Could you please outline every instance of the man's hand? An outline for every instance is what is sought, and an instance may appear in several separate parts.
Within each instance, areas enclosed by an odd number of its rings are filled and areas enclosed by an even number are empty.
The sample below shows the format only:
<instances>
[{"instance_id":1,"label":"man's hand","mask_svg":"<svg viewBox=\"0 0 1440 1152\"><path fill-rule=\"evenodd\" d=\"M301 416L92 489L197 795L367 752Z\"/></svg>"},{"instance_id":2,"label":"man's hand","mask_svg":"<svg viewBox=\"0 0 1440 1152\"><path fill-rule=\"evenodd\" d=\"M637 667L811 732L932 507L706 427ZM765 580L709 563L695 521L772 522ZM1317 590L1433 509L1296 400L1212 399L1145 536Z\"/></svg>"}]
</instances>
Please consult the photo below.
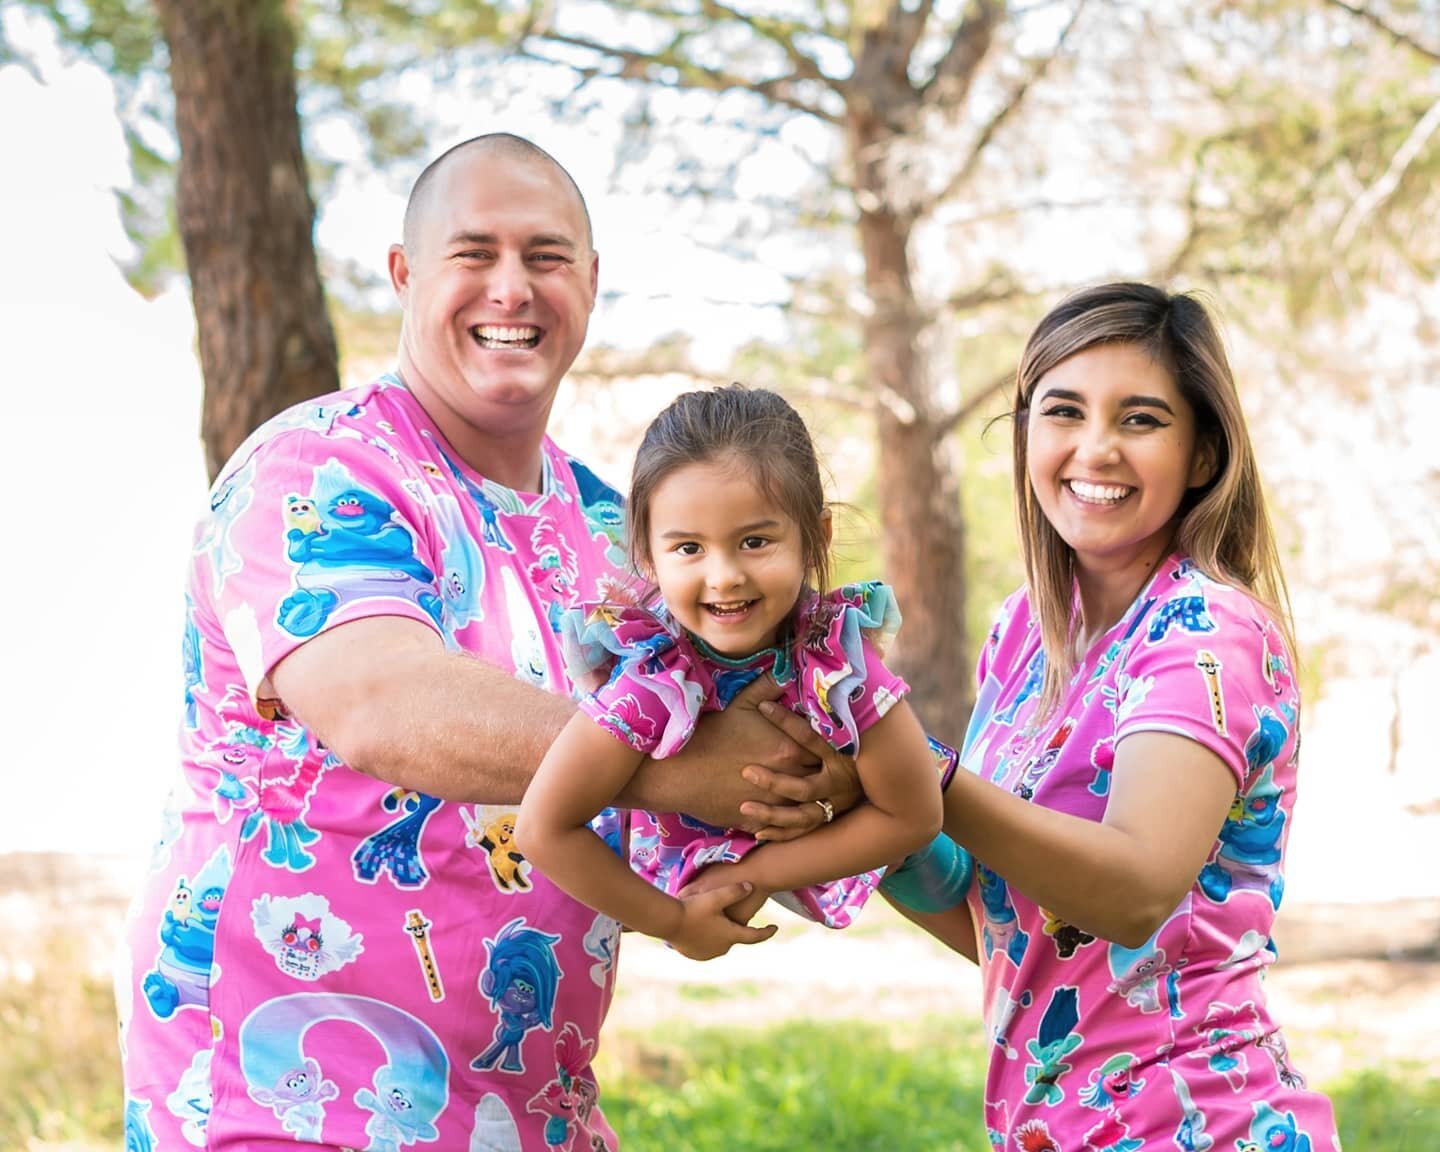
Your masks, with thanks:
<instances>
[{"instance_id":1,"label":"man's hand","mask_svg":"<svg viewBox=\"0 0 1440 1152\"><path fill-rule=\"evenodd\" d=\"M793 839L832 819L834 814L848 811L864 798L854 757L838 752L819 736L806 718L767 700L756 705L763 716L819 762L803 775L776 771L760 763L747 764L742 776L765 793L764 797L742 803L740 810L747 821L743 826L752 831L758 840L780 841Z\"/></svg>"}]
</instances>

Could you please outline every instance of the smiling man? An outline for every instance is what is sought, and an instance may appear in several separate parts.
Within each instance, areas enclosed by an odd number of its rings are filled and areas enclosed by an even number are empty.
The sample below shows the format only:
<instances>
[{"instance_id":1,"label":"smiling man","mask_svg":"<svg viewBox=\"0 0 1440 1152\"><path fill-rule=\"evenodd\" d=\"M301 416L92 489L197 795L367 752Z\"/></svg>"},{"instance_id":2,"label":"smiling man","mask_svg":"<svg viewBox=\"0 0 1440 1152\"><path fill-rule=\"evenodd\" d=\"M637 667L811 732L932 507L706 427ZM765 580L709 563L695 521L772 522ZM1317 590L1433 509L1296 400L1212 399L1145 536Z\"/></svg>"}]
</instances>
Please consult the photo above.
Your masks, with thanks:
<instances>
[{"instance_id":1,"label":"smiling man","mask_svg":"<svg viewBox=\"0 0 1440 1152\"><path fill-rule=\"evenodd\" d=\"M445 152L418 179L388 268L404 314L397 373L290 409L256 431L221 473L196 536L188 587L181 777L128 926L129 982L120 998L128 1147L285 1147L614 1148L590 1065L613 987L619 927L553 887L504 837L535 766L574 710L553 621L569 606L604 595L624 528L618 495L545 435L557 389L584 342L599 277L587 211L577 186L548 154L519 137L493 134ZM798 717L780 716L778 729L754 709L764 692L707 720L685 755L641 770L625 801L793 836L822 819L814 799L855 796L848 770ZM826 768L783 787L793 804L744 784L738 769L751 762L796 772L820 756Z\"/></svg>"}]
</instances>

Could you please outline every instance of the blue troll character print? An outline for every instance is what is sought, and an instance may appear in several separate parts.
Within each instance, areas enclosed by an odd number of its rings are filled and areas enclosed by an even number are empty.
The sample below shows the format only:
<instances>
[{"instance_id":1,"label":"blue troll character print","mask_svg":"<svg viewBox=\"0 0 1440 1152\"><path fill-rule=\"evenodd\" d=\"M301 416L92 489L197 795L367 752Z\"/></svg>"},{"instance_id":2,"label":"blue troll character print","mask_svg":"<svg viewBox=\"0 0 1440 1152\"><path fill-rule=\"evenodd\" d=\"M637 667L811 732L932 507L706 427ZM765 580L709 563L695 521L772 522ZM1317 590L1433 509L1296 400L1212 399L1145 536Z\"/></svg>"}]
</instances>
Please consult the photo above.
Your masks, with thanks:
<instances>
[{"instance_id":1,"label":"blue troll character print","mask_svg":"<svg viewBox=\"0 0 1440 1152\"><path fill-rule=\"evenodd\" d=\"M150 1102L128 1097L124 1110L124 1152L155 1152L157 1145L155 1135L147 1115L151 1108Z\"/></svg>"},{"instance_id":2,"label":"blue troll character print","mask_svg":"<svg viewBox=\"0 0 1440 1152\"><path fill-rule=\"evenodd\" d=\"M1293 1112L1278 1113L1269 1103L1261 1102L1253 1105L1256 1114L1251 1124L1249 1143L1237 1142L1237 1152L1312 1152L1312 1143L1309 1135L1300 1130Z\"/></svg>"},{"instance_id":3,"label":"blue troll character print","mask_svg":"<svg viewBox=\"0 0 1440 1152\"><path fill-rule=\"evenodd\" d=\"M397 508L380 496L358 485L345 467L333 459L316 470L314 486L310 495L289 494L283 511L288 558L297 566L294 590L277 608L277 624L292 636L311 637L321 631L341 599L398 598L414 601L440 626L442 619L442 602L435 590L435 575L416 555L415 541L409 530L396 520Z\"/></svg>"},{"instance_id":4,"label":"blue troll character print","mask_svg":"<svg viewBox=\"0 0 1440 1152\"><path fill-rule=\"evenodd\" d=\"M452 475L470 497L481 517L481 540L483 545L513 554L515 548L506 535L500 521L502 510L482 484L478 484L446 454L440 453Z\"/></svg>"},{"instance_id":5,"label":"blue troll character print","mask_svg":"<svg viewBox=\"0 0 1440 1152\"><path fill-rule=\"evenodd\" d=\"M494 940L484 940L488 956L487 965L480 978L480 990L499 1014L491 1045L471 1061L471 1069L488 1070L499 1066L500 1071L525 1072L521 1046L527 1033L537 1027L550 1030L561 971L553 947L562 938L527 927L523 916L506 923Z\"/></svg>"},{"instance_id":6,"label":"blue troll character print","mask_svg":"<svg viewBox=\"0 0 1440 1152\"><path fill-rule=\"evenodd\" d=\"M420 850L419 841L428 817L443 803L434 797L396 787L385 793L380 806L387 812L401 812L399 817L365 839L351 856L355 877L362 882L375 883L381 871L388 870L395 885L401 888L423 887L429 877Z\"/></svg>"},{"instance_id":7,"label":"blue troll character print","mask_svg":"<svg viewBox=\"0 0 1440 1152\"><path fill-rule=\"evenodd\" d=\"M995 716L995 723L1013 725L1021 705L1038 694L1042 688L1046 661L1043 648L1038 648L1027 664L1025 677L1015 697L1009 706Z\"/></svg>"},{"instance_id":8,"label":"blue troll character print","mask_svg":"<svg viewBox=\"0 0 1440 1152\"><path fill-rule=\"evenodd\" d=\"M1269 707L1253 707L1257 726L1245 745L1246 760L1253 782L1244 791L1238 792L1219 835L1219 846L1213 859L1201 870L1200 886L1210 900L1223 904L1235 889L1263 892L1277 910L1283 897L1284 881L1280 872L1281 846L1286 818L1281 802L1284 790L1273 780L1273 763L1289 735L1284 721Z\"/></svg>"},{"instance_id":9,"label":"blue troll character print","mask_svg":"<svg viewBox=\"0 0 1440 1152\"><path fill-rule=\"evenodd\" d=\"M1203 595L1198 593L1175 597L1163 604L1151 620L1147 634L1147 642L1153 645L1163 640L1173 626L1178 625L1183 632L1194 634L1204 634L1216 631L1216 624L1208 609L1208 603Z\"/></svg>"},{"instance_id":10,"label":"blue troll character print","mask_svg":"<svg viewBox=\"0 0 1440 1152\"><path fill-rule=\"evenodd\" d=\"M198 714L197 694L206 688L203 663L203 654L200 635L194 619L194 606L188 592L185 598L185 622L182 637L182 652L184 683L184 727L192 732L196 727Z\"/></svg>"},{"instance_id":11,"label":"blue troll character print","mask_svg":"<svg viewBox=\"0 0 1440 1152\"><path fill-rule=\"evenodd\" d=\"M215 930L224 896L231 876L229 848L221 845L190 882L180 876L157 929L161 947L154 967L142 980L142 991L153 1013L160 1019L168 1019L184 1006L202 1008L207 1004L210 975L214 957Z\"/></svg>"},{"instance_id":12,"label":"blue troll character print","mask_svg":"<svg viewBox=\"0 0 1440 1152\"><path fill-rule=\"evenodd\" d=\"M1078 1019L1078 987L1061 985L1055 989L1043 1015L1035 1038L1027 1042L1026 1049L1035 1062L1026 1066L1025 1073L1028 1088L1024 1099L1027 1104L1052 1106L1064 1101L1065 1093L1057 1081L1073 1067L1063 1059L1081 1045L1083 1037L1074 1032Z\"/></svg>"},{"instance_id":13,"label":"blue troll character print","mask_svg":"<svg viewBox=\"0 0 1440 1152\"><path fill-rule=\"evenodd\" d=\"M982 930L983 945L987 961L998 950L1004 953L1014 964L1019 965L1028 946L1029 935L1020 928L1017 914L1009 897L1006 883L999 875L977 861L975 867L976 879L979 883L984 915Z\"/></svg>"},{"instance_id":14,"label":"blue troll character print","mask_svg":"<svg viewBox=\"0 0 1440 1152\"><path fill-rule=\"evenodd\" d=\"M579 461L566 457L575 479L582 512L592 536L602 535L607 539L606 558L611 564L623 566L629 562L625 547L625 515L623 498L619 492L600 479L587 467Z\"/></svg>"}]
</instances>

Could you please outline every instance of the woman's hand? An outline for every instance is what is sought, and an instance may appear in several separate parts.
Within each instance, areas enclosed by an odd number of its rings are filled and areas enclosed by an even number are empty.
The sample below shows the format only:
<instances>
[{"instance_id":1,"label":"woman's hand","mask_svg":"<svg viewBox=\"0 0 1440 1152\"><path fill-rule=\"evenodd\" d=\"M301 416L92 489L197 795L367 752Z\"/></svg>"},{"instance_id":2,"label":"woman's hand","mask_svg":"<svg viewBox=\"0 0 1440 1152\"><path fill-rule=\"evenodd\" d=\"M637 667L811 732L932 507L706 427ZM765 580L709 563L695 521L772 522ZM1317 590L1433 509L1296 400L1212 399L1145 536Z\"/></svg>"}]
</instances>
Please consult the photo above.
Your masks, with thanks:
<instances>
[{"instance_id":1,"label":"woman's hand","mask_svg":"<svg viewBox=\"0 0 1440 1152\"><path fill-rule=\"evenodd\" d=\"M757 703L758 711L819 763L803 775L776 771L760 763L746 764L742 776L767 795L741 804L740 811L758 840L781 841L793 839L832 819L834 815L850 810L864 798L854 757L837 752L815 730L805 718L768 700Z\"/></svg>"}]
</instances>

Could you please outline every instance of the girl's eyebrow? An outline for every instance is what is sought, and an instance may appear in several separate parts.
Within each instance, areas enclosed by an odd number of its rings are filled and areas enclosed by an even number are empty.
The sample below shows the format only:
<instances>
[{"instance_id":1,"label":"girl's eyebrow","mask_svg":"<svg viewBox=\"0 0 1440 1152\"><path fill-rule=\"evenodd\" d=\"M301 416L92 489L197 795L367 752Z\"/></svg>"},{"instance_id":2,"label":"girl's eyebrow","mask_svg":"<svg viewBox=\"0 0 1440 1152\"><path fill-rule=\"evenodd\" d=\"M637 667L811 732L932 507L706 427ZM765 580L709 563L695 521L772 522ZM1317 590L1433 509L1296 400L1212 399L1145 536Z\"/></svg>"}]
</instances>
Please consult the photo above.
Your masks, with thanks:
<instances>
[{"instance_id":1,"label":"girl's eyebrow","mask_svg":"<svg viewBox=\"0 0 1440 1152\"><path fill-rule=\"evenodd\" d=\"M781 523L774 519L764 519L738 526L733 531L733 535L744 535L759 530L777 528ZM659 539L693 539L701 536L698 532L682 529L671 529L659 534Z\"/></svg>"},{"instance_id":2,"label":"girl's eyebrow","mask_svg":"<svg viewBox=\"0 0 1440 1152\"><path fill-rule=\"evenodd\" d=\"M1173 416L1175 412L1168 402L1161 397L1141 394L1135 394L1121 398L1120 407L1145 407L1159 409ZM1072 390L1057 388L1046 389L1041 399L1042 401L1054 399L1076 402L1082 404L1086 402L1084 396Z\"/></svg>"}]
</instances>

